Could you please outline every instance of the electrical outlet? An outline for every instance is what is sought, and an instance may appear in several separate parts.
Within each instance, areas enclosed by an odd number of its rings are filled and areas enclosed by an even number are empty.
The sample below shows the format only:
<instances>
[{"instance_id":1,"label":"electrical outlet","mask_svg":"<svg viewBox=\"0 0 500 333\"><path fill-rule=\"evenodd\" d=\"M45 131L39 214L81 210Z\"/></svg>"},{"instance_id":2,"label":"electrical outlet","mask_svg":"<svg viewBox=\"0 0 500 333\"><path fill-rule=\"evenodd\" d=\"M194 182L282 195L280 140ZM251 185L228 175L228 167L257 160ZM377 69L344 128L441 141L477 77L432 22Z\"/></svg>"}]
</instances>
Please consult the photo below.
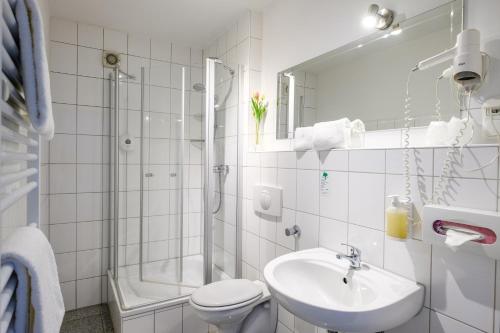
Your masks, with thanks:
<instances>
[{"instance_id":1,"label":"electrical outlet","mask_svg":"<svg viewBox=\"0 0 500 333\"><path fill-rule=\"evenodd\" d=\"M483 132L486 136L495 137L500 135L500 99L490 99L483 104L482 109L482 124Z\"/></svg>"}]
</instances>

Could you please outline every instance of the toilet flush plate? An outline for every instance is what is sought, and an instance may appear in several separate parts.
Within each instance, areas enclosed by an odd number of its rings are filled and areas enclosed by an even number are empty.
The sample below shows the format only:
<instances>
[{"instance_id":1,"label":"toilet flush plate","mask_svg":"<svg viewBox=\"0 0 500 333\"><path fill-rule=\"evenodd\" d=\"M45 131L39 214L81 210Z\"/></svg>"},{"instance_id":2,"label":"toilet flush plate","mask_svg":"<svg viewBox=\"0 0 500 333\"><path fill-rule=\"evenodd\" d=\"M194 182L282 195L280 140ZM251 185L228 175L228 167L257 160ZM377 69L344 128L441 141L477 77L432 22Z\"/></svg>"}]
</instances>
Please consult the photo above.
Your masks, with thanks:
<instances>
[{"instance_id":1,"label":"toilet flush plate","mask_svg":"<svg viewBox=\"0 0 500 333\"><path fill-rule=\"evenodd\" d=\"M282 206L282 188L274 186L270 186L259 184L254 185L253 192L253 202L254 210L263 214L280 217L281 216Z\"/></svg>"}]
</instances>

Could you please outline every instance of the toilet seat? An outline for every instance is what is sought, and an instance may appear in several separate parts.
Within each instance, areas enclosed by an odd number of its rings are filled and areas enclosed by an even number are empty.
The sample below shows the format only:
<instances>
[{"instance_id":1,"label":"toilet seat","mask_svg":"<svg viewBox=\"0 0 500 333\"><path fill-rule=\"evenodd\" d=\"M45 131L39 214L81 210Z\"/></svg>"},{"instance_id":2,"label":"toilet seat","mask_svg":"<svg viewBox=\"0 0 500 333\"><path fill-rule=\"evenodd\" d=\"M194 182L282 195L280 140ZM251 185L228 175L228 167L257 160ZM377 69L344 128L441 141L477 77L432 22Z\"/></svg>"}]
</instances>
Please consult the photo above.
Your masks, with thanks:
<instances>
[{"instance_id":1,"label":"toilet seat","mask_svg":"<svg viewBox=\"0 0 500 333\"><path fill-rule=\"evenodd\" d=\"M191 296L192 304L210 311L214 311L227 310L248 305L254 302L262 297L263 291L261 287L250 280L244 279L230 279L216 282L202 287L196 290Z\"/></svg>"}]
</instances>

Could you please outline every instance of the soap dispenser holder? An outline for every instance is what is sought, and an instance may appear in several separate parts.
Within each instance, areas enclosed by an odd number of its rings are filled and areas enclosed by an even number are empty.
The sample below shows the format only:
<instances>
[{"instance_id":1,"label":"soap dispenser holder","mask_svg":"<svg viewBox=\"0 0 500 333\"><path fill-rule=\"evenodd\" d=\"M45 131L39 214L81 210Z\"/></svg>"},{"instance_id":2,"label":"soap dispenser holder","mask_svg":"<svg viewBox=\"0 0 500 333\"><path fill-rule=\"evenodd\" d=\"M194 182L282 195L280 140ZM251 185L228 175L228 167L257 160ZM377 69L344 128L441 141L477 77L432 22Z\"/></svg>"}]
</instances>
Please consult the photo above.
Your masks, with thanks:
<instances>
[{"instance_id":1,"label":"soap dispenser holder","mask_svg":"<svg viewBox=\"0 0 500 333\"><path fill-rule=\"evenodd\" d=\"M500 259L500 245L497 241L497 235L500 231L500 214L496 212L483 210L437 205L425 205L423 209L423 241L435 245L446 246L447 230L452 230L466 234L479 235L477 239L469 241L458 247L458 249L466 251L480 255L484 255L494 259Z\"/></svg>"}]
</instances>

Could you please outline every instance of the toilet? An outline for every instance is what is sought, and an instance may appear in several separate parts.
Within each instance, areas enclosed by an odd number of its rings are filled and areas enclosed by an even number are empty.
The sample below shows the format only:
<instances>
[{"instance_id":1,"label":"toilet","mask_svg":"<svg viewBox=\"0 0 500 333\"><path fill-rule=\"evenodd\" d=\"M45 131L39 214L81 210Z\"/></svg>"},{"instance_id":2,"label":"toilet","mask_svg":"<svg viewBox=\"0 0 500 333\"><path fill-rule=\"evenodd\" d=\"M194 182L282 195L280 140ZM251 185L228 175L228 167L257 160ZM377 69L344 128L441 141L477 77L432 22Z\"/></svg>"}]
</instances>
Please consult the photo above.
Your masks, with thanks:
<instances>
[{"instance_id":1,"label":"toilet","mask_svg":"<svg viewBox=\"0 0 500 333\"><path fill-rule=\"evenodd\" d=\"M264 283L260 281L252 281L245 279L229 279L212 283L201 287L192 294L189 301L195 312L202 320L217 327L219 333L273 333L276 331L277 319L277 302L272 299L269 291Z\"/></svg>"}]
</instances>

